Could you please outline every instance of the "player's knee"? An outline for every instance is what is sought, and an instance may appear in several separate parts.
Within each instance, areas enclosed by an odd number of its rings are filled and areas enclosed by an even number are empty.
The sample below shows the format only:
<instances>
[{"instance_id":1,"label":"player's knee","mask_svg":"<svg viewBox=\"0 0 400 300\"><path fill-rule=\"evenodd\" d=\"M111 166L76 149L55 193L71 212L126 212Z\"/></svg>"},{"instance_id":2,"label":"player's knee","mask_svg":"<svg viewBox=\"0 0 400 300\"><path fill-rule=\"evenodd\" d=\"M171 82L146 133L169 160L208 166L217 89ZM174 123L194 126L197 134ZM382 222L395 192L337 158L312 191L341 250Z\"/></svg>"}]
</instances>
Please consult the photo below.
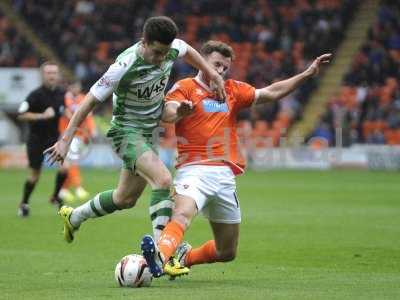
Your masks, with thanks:
<instances>
[{"instance_id":1,"label":"player's knee","mask_svg":"<svg viewBox=\"0 0 400 300\"><path fill-rule=\"evenodd\" d=\"M35 185L36 185L38 181L38 177L33 177L35 178L31 177L30 177L28 181L32 184Z\"/></svg>"},{"instance_id":2,"label":"player's knee","mask_svg":"<svg viewBox=\"0 0 400 300\"><path fill-rule=\"evenodd\" d=\"M38 182L40 175L35 173L33 174L31 174L28 179L28 181L32 184L36 184Z\"/></svg>"},{"instance_id":3,"label":"player's knee","mask_svg":"<svg viewBox=\"0 0 400 300\"><path fill-rule=\"evenodd\" d=\"M191 218L188 214L183 211L179 210L175 210L173 211L172 220L176 222L177 222L182 225L183 225L185 230L188 228L191 222Z\"/></svg>"},{"instance_id":4,"label":"player's knee","mask_svg":"<svg viewBox=\"0 0 400 300\"><path fill-rule=\"evenodd\" d=\"M156 188L161 189L169 189L172 183L172 177L169 173L165 173L155 180L156 186Z\"/></svg>"},{"instance_id":5,"label":"player's knee","mask_svg":"<svg viewBox=\"0 0 400 300\"><path fill-rule=\"evenodd\" d=\"M131 195L128 195L116 192L114 195L113 200L116 206L120 209L126 209L134 207L137 201L137 198Z\"/></svg>"},{"instance_id":6,"label":"player's knee","mask_svg":"<svg viewBox=\"0 0 400 300\"><path fill-rule=\"evenodd\" d=\"M120 209L127 209L131 208L135 206L136 202L133 198L129 197L125 198L115 202L116 206Z\"/></svg>"},{"instance_id":7,"label":"player's knee","mask_svg":"<svg viewBox=\"0 0 400 300\"><path fill-rule=\"evenodd\" d=\"M122 201L121 205L119 205L119 208L124 209L128 209L134 207L136 203L132 198L127 198L123 203Z\"/></svg>"},{"instance_id":8,"label":"player's knee","mask_svg":"<svg viewBox=\"0 0 400 300\"><path fill-rule=\"evenodd\" d=\"M218 251L217 250L218 260L218 261L222 262L226 262L233 261L235 259L236 255L236 250L234 249L226 249L228 250Z\"/></svg>"}]
</instances>

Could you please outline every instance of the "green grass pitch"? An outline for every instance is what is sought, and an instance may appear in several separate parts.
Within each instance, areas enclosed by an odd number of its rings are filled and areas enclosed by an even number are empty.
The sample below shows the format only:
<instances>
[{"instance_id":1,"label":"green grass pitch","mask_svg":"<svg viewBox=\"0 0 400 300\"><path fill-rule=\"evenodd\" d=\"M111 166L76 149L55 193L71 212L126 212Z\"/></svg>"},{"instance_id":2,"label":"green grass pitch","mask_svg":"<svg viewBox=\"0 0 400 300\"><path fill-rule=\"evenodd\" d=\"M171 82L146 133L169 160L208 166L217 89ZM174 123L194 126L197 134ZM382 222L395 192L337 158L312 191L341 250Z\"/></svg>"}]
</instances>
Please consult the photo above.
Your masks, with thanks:
<instances>
[{"instance_id":1,"label":"green grass pitch","mask_svg":"<svg viewBox=\"0 0 400 300\"><path fill-rule=\"evenodd\" d=\"M165 278L153 280L151 288L131 289L118 287L114 280L114 267L120 258L129 253L139 253L139 241L144 234L151 232L147 211L149 191L144 194L135 208L99 219L89 221L82 226L73 244L65 244L61 234L61 221L47 201L53 187L54 171L45 171L31 201L31 218L20 219L15 215L26 171L0 170L1 189L0 212L0 299L190 299L396 299L400 299L400 173L383 172L341 171L322 172L312 171L274 171L263 173L250 172L238 178L238 192L242 210L241 236L237 259L231 263L195 266L190 275L171 282ZM100 170L83 171L87 189L94 193L114 187L118 177L117 171ZM198 217L185 238L195 246L212 236L204 217Z\"/></svg>"}]
</instances>

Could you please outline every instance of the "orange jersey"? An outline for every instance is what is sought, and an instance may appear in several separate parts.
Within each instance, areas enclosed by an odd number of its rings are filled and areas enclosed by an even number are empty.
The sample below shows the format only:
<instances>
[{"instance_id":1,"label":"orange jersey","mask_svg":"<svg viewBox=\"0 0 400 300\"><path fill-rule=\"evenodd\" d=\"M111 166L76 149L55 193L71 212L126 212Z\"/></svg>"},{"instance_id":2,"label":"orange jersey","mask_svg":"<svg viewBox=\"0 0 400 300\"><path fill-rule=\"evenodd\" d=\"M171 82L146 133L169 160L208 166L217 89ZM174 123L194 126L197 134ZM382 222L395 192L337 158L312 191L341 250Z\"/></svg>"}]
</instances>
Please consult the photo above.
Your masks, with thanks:
<instances>
[{"instance_id":1,"label":"orange jersey","mask_svg":"<svg viewBox=\"0 0 400 300\"><path fill-rule=\"evenodd\" d=\"M223 165L228 164L236 175L244 172L245 160L240 150L237 132L237 115L240 110L250 106L255 99L256 92L255 88L248 84L230 79L225 81L225 88L227 95L226 102L220 102L216 100L208 86L197 77L195 78L188 78L178 81L169 92L166 96L166 102L174 101L179 102L185 100L192 101L194 108L194 112L190 115L180 120L176 123L175 130L177 138L178 158L177 168L184 165L193 164Z\"/></svg>"},{"instance_id":2,"label":"orange jersey","mask_svg":"<svg viewBox=\"0 0 400 300\"><path fill-rule=\"evenodd\" d=\"M94 120L92 114L89 114L85 120L81 124L76 134L78 136L85 137L92 136L94 132L95 126ZM70 93L67 93L65 97L65 107L72 115L76 111L82 101L84 100L85 96L84 94L80 94L75 97ZM60 118L59 125L59 130L61 133L65 131L67 127L70 119L65 115Z\"/></svg>"}]
</instances>

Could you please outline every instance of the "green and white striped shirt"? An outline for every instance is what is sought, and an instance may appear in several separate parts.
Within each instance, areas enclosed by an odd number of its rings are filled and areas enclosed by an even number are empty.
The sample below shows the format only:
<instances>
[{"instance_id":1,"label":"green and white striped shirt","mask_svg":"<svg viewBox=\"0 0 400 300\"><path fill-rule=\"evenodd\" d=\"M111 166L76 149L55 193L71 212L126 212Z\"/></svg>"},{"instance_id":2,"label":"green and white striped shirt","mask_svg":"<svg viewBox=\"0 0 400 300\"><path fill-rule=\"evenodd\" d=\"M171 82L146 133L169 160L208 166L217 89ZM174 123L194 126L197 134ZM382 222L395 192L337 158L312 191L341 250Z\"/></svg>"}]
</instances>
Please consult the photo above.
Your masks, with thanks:
<instances>
[{"instance_id":1,"label":"green and white striped shirt","mask_svg":"<svg viewBox=\"0 0 400 300\"><path fill-rule=\"evenodd\" d=\"M113 116L111 124L114 129L121 129L124 131L140 131L144 133L151 133L153 129L158 126L162 113L164 102L164 93L174 62L177 58L185 55L187 50L187 45L183 40L175 39L172 44L166 58L163 63L159 66L147 63L144 60L139 54L138 50L142 42L138 42L120 54L104 75L91 87L90 91L98 101L105 101L113 93Z\"/></svg>"}]
</instances>

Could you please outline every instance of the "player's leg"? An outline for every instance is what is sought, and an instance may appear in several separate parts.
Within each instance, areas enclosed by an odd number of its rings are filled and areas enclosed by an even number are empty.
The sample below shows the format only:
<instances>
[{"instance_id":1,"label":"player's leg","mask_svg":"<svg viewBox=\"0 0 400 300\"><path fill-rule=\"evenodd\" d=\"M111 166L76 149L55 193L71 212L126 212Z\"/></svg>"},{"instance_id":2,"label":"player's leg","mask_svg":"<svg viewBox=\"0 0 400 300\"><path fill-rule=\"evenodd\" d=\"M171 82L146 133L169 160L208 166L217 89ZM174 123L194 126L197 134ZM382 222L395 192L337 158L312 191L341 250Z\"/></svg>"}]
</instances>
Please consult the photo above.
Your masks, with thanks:
<instances>
[{"instance_id":1,"label":"player's leg","mask_svg":"<svg viewBox=\"0 0 400 300\"><path fill-rule=\"evenodd\" d=\"M81 224L88 219L100 217L110 214L118 210L133 207L142 193L146 185L146 181L142 177L135 174L130 170L126 169L121 169L120 177L117 189L102 192L98 194L92 199L74 209L70 207L64 206L61 208L60 213L64 220L64 237L67 242L72 242L74 231L78 229Z\"/></svg>"},{"instance_id":2,"label":"player's leg","mask_svg":"<svg viewBox=\"0 0 400 300\"><path fill-rule=\"evenodd\" d=\"M81 176L79 166L77 163L71 163L71 165L69 169L69 173L68 174L70 178L70 183L69 188L72 189L76 189L80 187L81 187Z\"/></svg>"},{"instance_id":3,"label":"player's leg","mask_svg":"<svg viewBox=\"0 0 400 300\"><path fill-rule=\"evenodd\" d=\"M70 162L70 166L68 167L68 171L67 178L64 183L62 188L60 191L59 196L67 203L73 203L76 199L81 201L89 199L89 194L86 190L81 187L81 178L80 174L79 165L73 162Z\"/></svg>"},{"instance_id":4,"label":"player's leg","mask_svg":"<svg viewBox=\"0 0 400 300\"><path fill-rule=\"evenodd\" d=\"M152 190L149 211L153 229L154 240L152 236L146 236L141 246L144 257L151 261L149 266L154 276L158 277L163 273L162 264L161 262L157 263L154 259L157 252L155 246L156 246L154 241L158 239L162 231L170 220L174 203L170 196L170 188L172 181L171 174L157 155L152 150L148 150L138 155L135 166L138 173L150 183Z\"/></svg>"},{"instance_id":5,"label":"player's leg","mask_svg":"<svg viewBox=\"0 0 400 300\"><path fill-rule=\"evenodd\" d=\"M21 201L19 205L18 212L18 216L22 217L26 217L29 216L29 201L31 194L33 191L40 177L41 171L40 167L39 169L29 168L29 173L28 177L25 182L23 188L23 193Z\"/></svg>"},{"instance_id":6,"label":"player's leg","mask_svg":"<svg viewBox=\"0 0 400 300\"><path fill-rule=\"evenodd\" d=\"M44 157L42 151L42 147L40 147L34 143L27 143L27 155L29 167L28 176L24 184L22 198L18 210L18 216L25 217L29 216L29 200L32 193L36 185L39 180L41 173L41 167Z\"/></svg>"},{"instance_id":7,"label":"player's leg","mask_svg":"<svg viewBox=\"0 0 400 300\"><path fill-rule=\"evenodd\" d=\"M153 226L153 234L157 240L163 228L170 219L172 212L173 202L170 197L170 188L172 180L171 175L169 171L155 153L152 144L152 135L144 135L139 132L130 132L126 134L117 129L111 129L107 135L111 140L112 146L115 152L122 158L125 168L131 168L146 180L151 186L152 190L150 202L150 215Z\"/></svg>"},{"instance_id":8,"label":"player's leg","mask_svg":"<svg viewBox=\"0 0 400 300\"><path fill-rule=\"evenodd\" d=\"M49 200L50 203L59 207L59 208L63 205L63 201L59 196L60 191L68 175L68 166L66 162L64 165L58 167L55 180L53 193Z\"/></svg>"},{"instance_id":9,"label":"player's leg","mask_svg":"<svg viewBox=\"0 0 400 300\"><path fill-rule=\"evenodd\" d=\"M94 218L101 217L119 210L133 207L143 191L146 185L146 181L141 177L126 169L122 169L120 173L120 177L117 188L114 190L105 191L98 194L92 199L88 201L84 204L74 209L70 219L73 226L77 228L85 221L90 218Z\"/></svg>"},{"instance_id":10,"label":"player's leg","mask_svg":"<svg viewBox=\"0 0 400 300\"><path fill-rule=\"evenodd\" d=\"M120 174L120 179L116 190L105 191L96 195L93 199L74 209L71 207L62 207L59 212L64 221L64 239L68 242L73 242L73 234L83 222L90 218L95 218L110 214L117 210L128 208L134 206L146 185L145 179L135 174L135 164L138 156L138 152L142 153L146 150L150 148L140 134L134 133L127 134L117 128L111 128L107 135L110 139L114 151L123 161L123 167Z\"/></svg>"},{"instance_id":11,"label":"player's leg","mask_svg":"<svg viewBox=\"0 0 400 300\"><path fill-rule=\"evenodd\" d=\"M172 178L170 173L158 156L153 151L149 150L140 155L136 161L135 167L136 172L146 179L152 188L149 211L153 229L154 240L158 240L162 231L170 220L172 213L172 209L174 205L173 201L170 196L170 187L172 182Z\"/></svg>"},{"instance_id":12,"label":"player's leg","mask_svg":"<svg viewBox=\"0 0 400 300\"><path fill-rule=\"evenodd\" d=\"M69 190L72 186L73 175L71 172L72 165L68 168L68 172L67 177L60 191L59 196L65 203L72 203L75 201L75 197L73 193Z\"/></svg>"},{"instance_id":13,"label":"player's leg","mask_svg":"<svg viewBox=\"0 0 400 300\"><path fill-rule=\"evenodd\" d=\"M30 167L28 172L28 177L26 180L24 187L23 197L21 202L27 204L29 203L29 200L30 196L39 180L41 173L41 168L34 168Z\"/></svg>"},{"instance_id":14,"label":"player's leg","mask_svg":"<svg viewBox=\"0 0 400 300\"><path fill-rule=\"evenodd\" d=\"M172 219L166 226L162 233L161 237L158 241L158 245L159 249L162 254L164 261L168 260L175 252L179 244L182 242L184 233L187 230L197 213L197 206L195 200L191 197L179 194L174 195L175 204L175 208L173 210Z\"/></svg>"},{"instance_id":15,"label":"player's leg","mask_svg":"<svg viewBox=\"0 0 400 300\"><path fill-rule=\"evenodd\" d=\"M195 201L189 197L181 195L174 195L175 205L173 210L172 219L167 223L157 243L151 236L145 236L142 241L141 247L143 255L148 263L153 276L158 277L162 275L163 271L173 277L184 275L189 273L188 269L181 266L179 262L169 263L170 259L183 239L184 233L190 224L197 212L197 209Z\"/></svg>"},{"instance_id":16,"label":"player's leg","mask_svg":"<svg viewBox=\"0 0 400 300\"><path fill-rule=\"evenodd\" d=\"M88 199L90 195L88 191L83 188L82 183L82 179L79 165L74 163L71 167L70 169L71 175L72 173L71 179L72 179L71 183L71 187L75 189L75 194L77 198L81 201Z\"/></svg>"},{"instance_id":17,"label":"player's leg","mask_svg":"<svg viewBox=\"0 0 400 300\"><path fill-rule=\"evenodd\" d=\"M221 168L216 172L209 176L218 182L218 188L215 196L203 210L204 215L209 219L214 235L214 239L207 242L198 248L194 249L184 245L178 252L178 256L184 260L184 266L191 266L197 264L229 261L235 259L239 235L239 225L241 221L241 214L238 200L235 192L236 188L234 176L232 172L228 167Z\"/></svg>"},{"instance_id":18,"label":"player's leg","mask_svg":"<svg viewBox=\"0 0 400 300\"><path fill-rule=\"evenodd\" d=\"M236 256L239 238L239 232L240 224L229 224L210 222L213 232L215 241L216 249L216 258L218 262L226 262L234 260Z\"/></svg>"},{"instance_id":19,"label":"player's leg","mask_svg":"<svg viewBox=\"0 0 400 300\"><path fill-rule=\"evenodd\" d=\"M197 213L205 204L207 199L207 192L212 184L207 186L201 187L202 182L194 167L186 167L178 170L174 183L175 189L177 194L174 196L175 204L173 211L172 219L165 227L157 244L151 237L145 236L142 241L142 252L148 262L150 269L154 276L159 276L163 264L164 266L164 271L171 276L176 276L176 270L172 270L167 263L169 259L175 252L178 246L181 242L185 231L189 226L192 220Z\"/></svg>"},{"instance_id":20,"label":"player's leg","mask_svg":"<svg viewBox=\"0 0 400 300\"><path fill-rule=\"evenodd\" d=\"M220 262L227 262L233 260L236 256L236 254L239 236L239 224L229 224L210 222L214 236L214 240L210 240L199 247L192 249L188 246L185 252L182 250L179 254L179 258L184 260L184 265L189 267L194 265L207 263Z\"/></svg>"}]
</instances>

